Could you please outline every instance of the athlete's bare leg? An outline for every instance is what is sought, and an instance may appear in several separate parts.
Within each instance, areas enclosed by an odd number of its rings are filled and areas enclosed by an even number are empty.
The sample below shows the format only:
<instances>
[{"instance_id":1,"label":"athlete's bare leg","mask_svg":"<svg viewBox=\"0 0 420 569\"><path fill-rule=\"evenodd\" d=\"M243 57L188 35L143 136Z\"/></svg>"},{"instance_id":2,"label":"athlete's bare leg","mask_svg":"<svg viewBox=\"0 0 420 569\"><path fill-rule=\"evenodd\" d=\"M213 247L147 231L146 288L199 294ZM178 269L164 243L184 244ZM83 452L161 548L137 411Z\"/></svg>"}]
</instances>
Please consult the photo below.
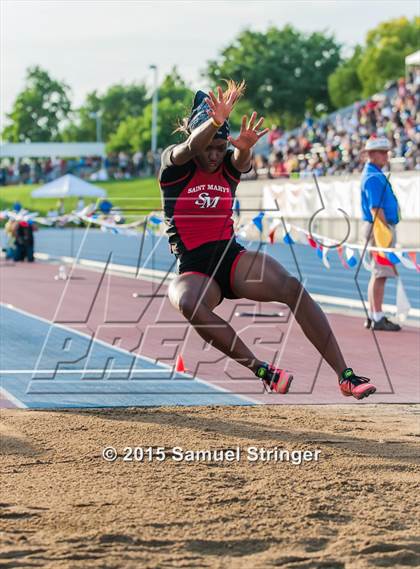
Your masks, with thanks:
<instances>
[{"instance_id":1,"label":"athlete's bare leg","mask_svg":"<svg viewBox=\"0 0 420 569\"><path fill-rule=\"evenodd\" d=\"M339 377L347 366L325 314L319 306L311 297L298 280L287 272L277 261L270 256L262 253L248 251L242 254L235 271L233 283L233 291L240 297L258 301L274 301L285 303L293 312L296 319L306 336L336 373Z\"/></svg>"},{"instance_id":2,"label":"athlete's bare leg","mask_svg":"<svg viewBox=\"0 0 420 569\"><path fill-rule=\"evenodd\" d=\"M225 354L239 363L255 372L264 362L258 359L254 355L239 337L229 324L213 312L221 297L220 287L215 280L203 275L191 274L182 274L174 279L169 286L168 294L171 304L184 315L203 339Z\"/></svg>"}]
</instances>

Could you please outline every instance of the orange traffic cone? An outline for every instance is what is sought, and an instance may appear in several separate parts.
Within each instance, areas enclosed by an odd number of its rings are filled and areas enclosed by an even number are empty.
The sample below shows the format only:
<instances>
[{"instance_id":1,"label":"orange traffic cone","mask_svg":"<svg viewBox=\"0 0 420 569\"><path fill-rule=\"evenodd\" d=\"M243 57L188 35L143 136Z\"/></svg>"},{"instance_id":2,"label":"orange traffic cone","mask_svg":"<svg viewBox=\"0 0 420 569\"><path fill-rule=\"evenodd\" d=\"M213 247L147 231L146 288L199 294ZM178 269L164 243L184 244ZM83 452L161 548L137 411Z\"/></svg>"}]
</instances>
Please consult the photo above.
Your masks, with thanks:
<instances>
[{"instance_id":1,"label":"orange traffic cone","mask_svg":"<svg viewBox=\"0 0 420 569\"><path fill-rule=\"evenodd\" d=\"M175 370L176 372L180 372L183 373L187 371L185 367L185 366L183 358L181 354L179 354L176 359Z\"/></svg>"}]
</instances>

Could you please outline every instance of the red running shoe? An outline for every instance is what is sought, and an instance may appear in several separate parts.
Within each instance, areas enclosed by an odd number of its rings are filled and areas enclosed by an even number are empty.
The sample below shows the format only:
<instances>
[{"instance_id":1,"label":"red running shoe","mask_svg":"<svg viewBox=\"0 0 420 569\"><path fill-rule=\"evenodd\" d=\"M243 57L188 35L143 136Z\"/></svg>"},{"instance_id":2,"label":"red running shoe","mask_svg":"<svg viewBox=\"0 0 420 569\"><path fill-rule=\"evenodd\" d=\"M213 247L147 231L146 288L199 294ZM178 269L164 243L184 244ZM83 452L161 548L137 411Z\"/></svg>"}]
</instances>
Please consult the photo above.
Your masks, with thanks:
<instances>
[{"instance_id":1,"label":"red running shoe","mask_svg":"<svg viewBox=\"0 0 420 569\"><path fill-rule=\"evenodd\" d=\"M347 368L342 374L342 376L339 380L340 387L341 391L344 396L352 396L359 400L364 398L376 392L376 387L370 383L370 379L364 377L356 376L351 368Z\"/></svg>"},{"instance_id":2,"label":"red running shoe","mask_svg":"<svg viewBox=\"0 0 420 569\"><path fill-rule=\"evenodd\" d=\"M255 373L256 376L262 380L265 387L270 391L281 394L286 394L289 390L293 377L284 369L277 368L265 362L263 365L259 367Z\"/></svg>"}]
</instances>

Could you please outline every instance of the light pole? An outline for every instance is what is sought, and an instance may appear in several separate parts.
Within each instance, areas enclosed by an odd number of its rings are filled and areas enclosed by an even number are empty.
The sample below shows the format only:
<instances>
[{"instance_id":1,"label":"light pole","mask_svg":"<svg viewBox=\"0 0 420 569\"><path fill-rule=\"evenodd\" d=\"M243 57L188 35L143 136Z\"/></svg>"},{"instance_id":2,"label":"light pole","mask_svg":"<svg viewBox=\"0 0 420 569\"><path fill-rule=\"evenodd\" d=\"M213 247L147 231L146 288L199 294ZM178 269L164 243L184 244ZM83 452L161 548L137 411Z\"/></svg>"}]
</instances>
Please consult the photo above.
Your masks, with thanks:
<instances>
[{"instance_id":1,"label":"light pole","mask_svg":"<svg viewBox=\"0 0 420 569\"><path fill-rule=\"evenodd\" d=\"M101 111L95 111L97 112L92 112L89 114L90 118L95 119L96 123L96 141L101 143L102 139L102 132Z\"/></svg>"},{"instance_id":2,"label":"light pole","mask_svg":"<svg viewBox=\"0 0 420 569\"><path fill-rule=\"evenodd\" d=\"M157 150L157 129L158 107L158 69L156 65L150 65L148 68L154 70L154 83L153 87L152 108L152 129L151 146L151 150L154 156Z\"/></svg>"}]
</instances>

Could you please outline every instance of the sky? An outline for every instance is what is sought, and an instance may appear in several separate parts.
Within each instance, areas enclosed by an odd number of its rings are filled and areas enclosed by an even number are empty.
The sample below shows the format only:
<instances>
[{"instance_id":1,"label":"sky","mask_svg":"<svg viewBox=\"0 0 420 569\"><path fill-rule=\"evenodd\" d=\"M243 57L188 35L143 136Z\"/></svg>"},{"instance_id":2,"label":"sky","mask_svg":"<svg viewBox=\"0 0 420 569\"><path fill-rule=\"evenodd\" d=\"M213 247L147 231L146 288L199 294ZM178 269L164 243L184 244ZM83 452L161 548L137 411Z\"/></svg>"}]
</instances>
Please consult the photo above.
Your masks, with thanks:
<instances>
[{"instance_id":1,"label":"sky","mask_svg":"<svg viewBox=\"0 0 420 569\"><path fill-rule=\"evenodd\" d=\"M329 31L350 50L351 46L363 42L367 31L385 20L402 16L412 17L419 14L419 2L415 0L260 0L256 1L234 0L149 1L145 0L0 0L0 65L0 117L10 111L15 97L24 85L25 71L28 66L39 65L47 70L54 78L65 81L72 88L72 101L75 106L82 104L86 93L95 89L101 92L114 83L144 81L152 86L152 72L149 68L150 63L157 65L160 79L176 65L181 75L194 87L205 86L200 74L205 68L208 60L217 58L223 48L231 43L243 28L264 31L271 25L281 28L288 22L303 32Z\"/></svg>"}]
</instances>

